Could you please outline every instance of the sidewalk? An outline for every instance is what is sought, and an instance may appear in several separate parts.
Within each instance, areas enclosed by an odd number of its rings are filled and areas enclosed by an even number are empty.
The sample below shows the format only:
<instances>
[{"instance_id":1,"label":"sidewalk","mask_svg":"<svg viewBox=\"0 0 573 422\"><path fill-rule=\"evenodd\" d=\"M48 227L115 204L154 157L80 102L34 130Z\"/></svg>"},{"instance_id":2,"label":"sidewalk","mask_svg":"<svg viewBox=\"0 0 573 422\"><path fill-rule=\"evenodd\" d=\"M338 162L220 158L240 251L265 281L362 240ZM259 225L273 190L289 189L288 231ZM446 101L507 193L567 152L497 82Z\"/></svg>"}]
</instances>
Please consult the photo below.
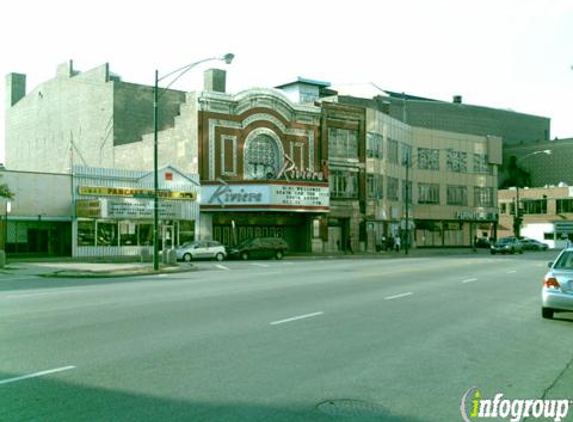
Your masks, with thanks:
<instances>
[{"instance_id":1,"label":"sidewalk","mask_svg":"<svg viewBox=\"0 0 573 422\"><path fill-rule=\"evenodd\" d=\"M128 262L111 262L107 263L95 262L83 262L65 258L49 258L32 260L26 259L9 259L8 264L5 268L0 269L0 280L6 276L36 276L66 278L90 278L121 277L186 272L198 270L190 263L181 263L171 266L161 265L159 271L154 271L152 263ZM292 253L285 256L285 260L349 259L401 259L438 256L475 256L489 253L488 249L478 249L474 251L470 248L423 248L423 249L410 249L407 256L404 250L399 252L389 251L375 253L359 252L351 254L342 252L338 253L313 254L309 253Z\"/></svg>"},{"instance_id":2,"label":"sidewalk","mask_svg":"<svg viewBox=\"0 0 573 422\"><path fill-rule=\"evenodd\" d=\"M489 254L489 249L476 249L475 251L470 248L419 248L409 249L407 255L403 248L400 252L392 251L384 251L372 253L370 252L362 252L346 253L342 252L334 253L291 253L286 255L285 259L371 259L390 259L427 257L438 256L454 256L463 255L472 256Z\"/></svg>"}]
</instances>

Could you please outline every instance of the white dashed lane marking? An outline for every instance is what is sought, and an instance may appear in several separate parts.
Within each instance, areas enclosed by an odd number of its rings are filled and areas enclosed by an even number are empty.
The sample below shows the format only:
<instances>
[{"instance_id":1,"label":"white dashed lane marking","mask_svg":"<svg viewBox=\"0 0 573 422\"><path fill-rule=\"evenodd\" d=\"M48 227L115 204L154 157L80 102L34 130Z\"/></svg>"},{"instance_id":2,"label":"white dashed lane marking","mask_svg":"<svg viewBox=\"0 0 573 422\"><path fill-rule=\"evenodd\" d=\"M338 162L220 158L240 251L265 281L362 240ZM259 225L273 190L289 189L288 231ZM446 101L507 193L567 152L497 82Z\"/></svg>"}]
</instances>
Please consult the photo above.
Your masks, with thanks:
<instances>
[{"instance_id":1,"label":"white dashed lane marking","mask_svg":"<svg viewBox=\"0 0 573 422\"><path fill-rule=\"evenodd\" d=\"M403 293L391 296L385 297L385 300L391 300L405 297L413 295L413 292L405 292L407 293Z\"/></svg>"},{"instance_id":2,"label":"white dashed lane marking","mask_svg":"<svg viewBox=\"0 0 573 422\"><path fill-rule=\"evenodd\" d=\"M11 383L28 379L35 378L55 373L69 370L77 368L74 366L65 366L67 367L62 367L43 371L8 379L0 380L0 385L5 384Z\"/></svg>"},{"instance_id":3,"label":"white dashed lane marking","mask_svg":"<svg viewBox=\"0 0 573 422\"><path fill-rule=\"evenodd\" d=\"M462 279L462 283L470 283L478 280L478 278L471 278L463 280Z\"/></svg>"},{"instance_id":4,"label":"white dashed lane marking","mask_svg":"<svg viewBox=\"0 0 573 422\"><path fill-rule=\"evenodd\" d=\"M290 322L296 321L313 317L322 315L325 314L321 311L308 314L293 317L281 320L275 321L270 323L270 325L277 325Z\"/></svg>"}]
</instances>

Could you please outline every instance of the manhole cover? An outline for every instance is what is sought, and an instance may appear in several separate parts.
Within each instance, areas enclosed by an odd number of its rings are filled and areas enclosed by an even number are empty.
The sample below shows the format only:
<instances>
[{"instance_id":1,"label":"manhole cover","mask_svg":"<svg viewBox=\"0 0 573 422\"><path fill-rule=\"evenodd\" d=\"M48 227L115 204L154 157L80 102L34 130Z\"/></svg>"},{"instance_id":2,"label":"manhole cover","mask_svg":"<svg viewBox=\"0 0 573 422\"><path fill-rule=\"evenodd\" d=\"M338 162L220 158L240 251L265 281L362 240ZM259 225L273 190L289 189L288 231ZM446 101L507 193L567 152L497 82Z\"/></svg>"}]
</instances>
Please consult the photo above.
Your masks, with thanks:
<instances>
[{"instance_id":1,"label":"manhole cover","mask_svg":"<svg viewBox=\"0 0 573 422\"><path fill-rule=\"evenodd\" d=\"M390 412L385 407L378 403L352 399L333 399L322 402L317 405L317 409L321 412L331 416L344 417L353 417L368 418L389 416Z\"/></svg>"}]
</instances>

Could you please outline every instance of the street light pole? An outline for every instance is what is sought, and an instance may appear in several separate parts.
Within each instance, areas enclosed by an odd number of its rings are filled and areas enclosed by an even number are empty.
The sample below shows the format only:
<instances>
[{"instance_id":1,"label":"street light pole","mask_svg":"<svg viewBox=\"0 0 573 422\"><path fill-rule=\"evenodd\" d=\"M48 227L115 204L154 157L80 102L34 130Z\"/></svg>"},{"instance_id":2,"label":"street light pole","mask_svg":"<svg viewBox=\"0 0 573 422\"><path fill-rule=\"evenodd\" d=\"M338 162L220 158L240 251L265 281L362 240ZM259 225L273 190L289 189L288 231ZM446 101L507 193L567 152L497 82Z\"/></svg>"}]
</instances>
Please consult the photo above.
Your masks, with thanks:
<instances>
[{"instance_id":1,"label":"street light pole","mask_svg":"<svg viewBox=\"0 0 573 422\"><path fill-rule=\"evenodd\" d=\"M406 235L405 238L404 247L405 255L408 255L409 245L409 212L410 204L411 196L410 198L409 177L410 157L408 153L406 160L406 172L405 195L405 201L406 205L405 214L405 231Z\"/></svg>"},{"instance_id":2,"label":"street light pole","mask_svg":"<svg viewBox=\"0 0 573 422\"><path fill-rule=\"evenodd\" d=\"M219 60L223 61L227 64L230 64L234 58L234 54L228 53L223 56L204 59L187 65L168 73L160 78L158 70L155 71L153 94L153 114L154 146L154 212L153 241L154 245L153 250L153 265L154 271L158 271L159 267L159 187L158 164L158 103L162 94L182 76L196 66L205 62ZM176 75L170 83L159 92L159 82L173 75Z\"/></svg>"},{"instance_id":3,"label":"street light pole","mask_svg":"<svg viewBox=\"0 0 573 422\"><path fill-rule=\"evenodd\" d=\"M8 231L8 215L11 211L11 203L8 199L6 202L5 213L4 242L4 247L5 259L6 257L7 258L7 251ZM6 260L6 264L7 263L7 259Z\"/></svg>"},{"instance_id":4,"label":"street light pole","mask_svg":"<svg viewBox=\"0 0 573 422\"><path fill-rule=\"evenodd\" d=\"M159 187L158 178L158 85L159 81L158 70L155 70L155 76L153 105L154 139L154 224L153 235L154 243L153 260L154 270L158 272L159 266L159 240L158 231L159 227L158 208L158 191Z\"/></svg>"}]
</instances>

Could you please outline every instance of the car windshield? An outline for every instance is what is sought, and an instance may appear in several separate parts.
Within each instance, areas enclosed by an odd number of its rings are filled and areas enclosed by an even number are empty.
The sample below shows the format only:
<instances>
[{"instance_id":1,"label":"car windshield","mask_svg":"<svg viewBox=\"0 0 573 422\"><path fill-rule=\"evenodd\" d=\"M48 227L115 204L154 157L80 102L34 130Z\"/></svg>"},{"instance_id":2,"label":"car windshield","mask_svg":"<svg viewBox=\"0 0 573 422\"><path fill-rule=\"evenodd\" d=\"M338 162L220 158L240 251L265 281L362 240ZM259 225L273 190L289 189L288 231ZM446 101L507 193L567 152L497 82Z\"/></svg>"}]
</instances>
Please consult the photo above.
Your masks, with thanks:
<instances>
[{"instance_id":1,"label":"car windshield","mask_svg":"<svg viewBox=\"0 0 573 422\"><path fill-rule=\"evenodd\" d=\"M253 240L251 239L247 239L238 244L237 247L239 248L243 247L248 246L253 243Z\"/></svg>"},{"instance_id":2,"label":"car windshield","mask_svg":"<svg viewBox=\"0 0 573 422\"><path fill-rule=\"evenodd\" d=\"M497 243L499 244L503 244L512 243L512 239L508 238L502 238L504 239L500 239Z\"/></svg>"},{"instance_id":3,"label":"car windshield","mask_svg":"<svg viewBox=\"0 0 573 422\"><path fill-rule=\"evenodd\" d=\"M187 242L180 246L182 248L188 248L193 246L197 244L197 243L193 241L191 242Z\"/></svg>"}]
</instances>

